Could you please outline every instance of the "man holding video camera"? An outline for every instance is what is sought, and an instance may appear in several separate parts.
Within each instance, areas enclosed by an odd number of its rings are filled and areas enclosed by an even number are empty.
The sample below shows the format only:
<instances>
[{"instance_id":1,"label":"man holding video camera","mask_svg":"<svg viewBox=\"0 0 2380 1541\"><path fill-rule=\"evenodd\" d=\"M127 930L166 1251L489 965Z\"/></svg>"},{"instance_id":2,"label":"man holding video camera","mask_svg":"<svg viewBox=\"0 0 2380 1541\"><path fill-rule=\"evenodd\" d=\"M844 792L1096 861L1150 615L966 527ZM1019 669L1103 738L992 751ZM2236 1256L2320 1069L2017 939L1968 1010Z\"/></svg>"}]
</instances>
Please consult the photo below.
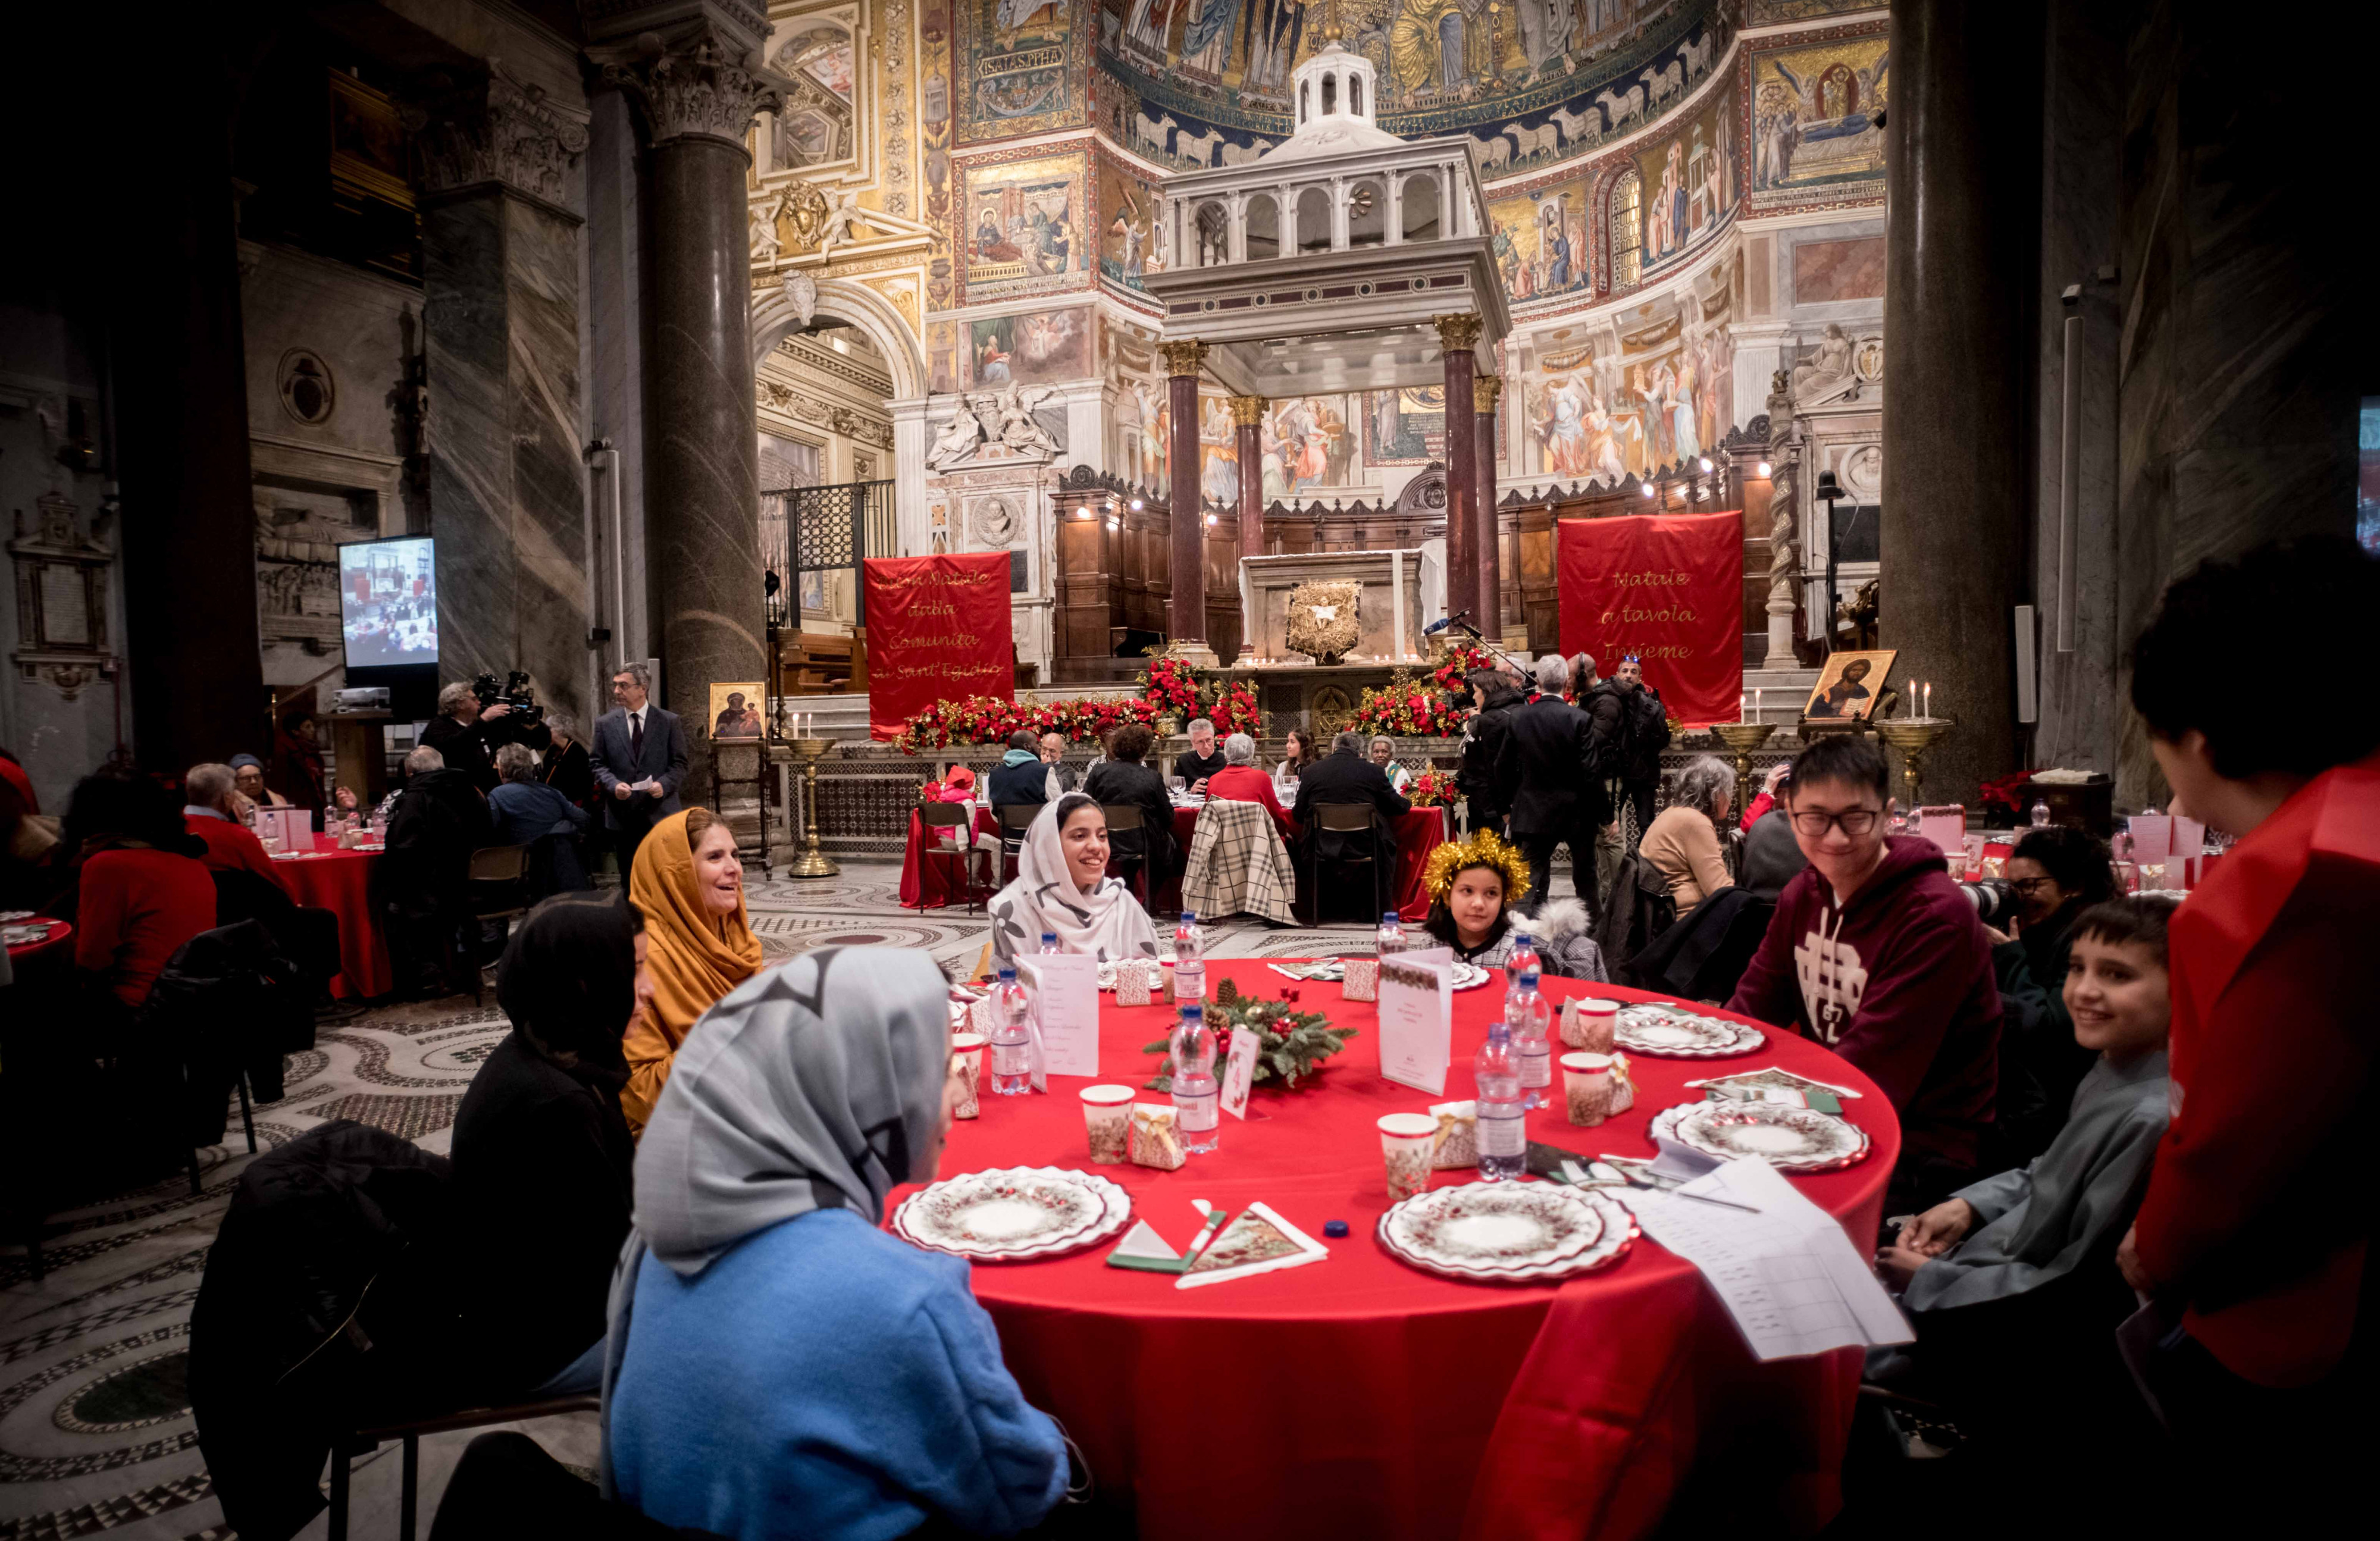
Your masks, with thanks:
<instances>
[{"instance_id":1,"label":"man holding video camera","mask_svg":"<svg viewBox=\"0 0 2380 1541\"><path fill-rule=\"evenodd\" d=\"M493 762L493 751L506 742L520 742L540 751L552 742L541 722L523 722L509 721L520 708L497 688L492 673L469 684L459 682L443 687L437 700L437 716L422 729L419 745L438 750L448 769L464 770L483 795L494 789L499 780ZM516 686L528 676L516 674Z\"/></svg>"}]
</instances>

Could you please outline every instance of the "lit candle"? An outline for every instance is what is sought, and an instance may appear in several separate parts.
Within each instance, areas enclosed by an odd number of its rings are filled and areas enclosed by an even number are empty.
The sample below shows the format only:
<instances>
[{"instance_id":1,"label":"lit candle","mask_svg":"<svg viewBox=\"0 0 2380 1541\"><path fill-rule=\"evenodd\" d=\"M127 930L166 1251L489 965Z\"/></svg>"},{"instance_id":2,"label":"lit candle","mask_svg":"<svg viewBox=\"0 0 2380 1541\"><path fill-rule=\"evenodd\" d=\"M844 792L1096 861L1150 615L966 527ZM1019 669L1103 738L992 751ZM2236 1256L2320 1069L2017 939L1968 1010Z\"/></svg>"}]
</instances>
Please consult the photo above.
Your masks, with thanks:
<instances>
[{"instance_id":1,"label":"lit candle","mask_svg":"<svg viewBox=\"0 0 2380 1541\"><path fill-rule=\"evenodd\" d=\"M1907 710L1912 718L1918 715L1920 710L1920 698L1917 680L1912 676L1907 681Z\"/></svg>"},{"instance_id":2,"label":"lit candle","mask_svg":"<svg viewBox=\"0 0 2380 1541\"><path fill-rule=\"evenodd\" d=\"M1758 720L1762 712L1762 707L1761 703L1762 692L1761 688L1755 688L1754 693L1755 704L1755 719Z\"/></svg>"},{"instance_id":3,"label":"lit candle","mask_svg":"<svg viewBox=\"0 0 2380 1541\"><path fill-rule=\"evenodd\" d=\"M1925 716L1929 722L1933 718L1930 702L1931 689L1931 682L1926 682L1924 687Z\"/></svg>"},{"instance_id":4,"label":"lit candle","mask_svg":"<svg viewBox=\"0 0 2380 1541\"><path fill-rule=\"evenodd\" d=\"M1739 722L1744 721L1744 710L1745 697L1740 692L1739 697Z\"/></svg>"}]
</instances>

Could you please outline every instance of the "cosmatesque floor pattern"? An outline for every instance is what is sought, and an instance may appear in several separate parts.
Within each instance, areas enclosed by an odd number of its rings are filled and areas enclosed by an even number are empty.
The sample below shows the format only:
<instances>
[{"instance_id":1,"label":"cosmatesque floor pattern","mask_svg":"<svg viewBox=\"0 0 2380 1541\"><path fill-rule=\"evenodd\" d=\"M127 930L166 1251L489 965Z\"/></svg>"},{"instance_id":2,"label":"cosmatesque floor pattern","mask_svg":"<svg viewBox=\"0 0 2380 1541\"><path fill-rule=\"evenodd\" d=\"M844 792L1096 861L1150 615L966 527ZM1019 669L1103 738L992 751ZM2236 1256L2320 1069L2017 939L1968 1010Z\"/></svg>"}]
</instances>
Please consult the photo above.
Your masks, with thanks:
<instances>
[{"instance_id":1,"label":"cosmatesque floor pattern","mask_svg":"<svg viewBox=\"0 0 2380 1541\"><path fill-rule=\"evenodd\" d=\"M230 1535L200 1455L184 1387L190 1312L211 1244L248 1154L235 1110L228 1145L202 1153L202 1192L193 1196L182 1177L52 1219L63 1230L43 1244L44 1277L36 1280L22 1249L0 1250L0 1541L106 1535L113 1541L192 1541ZM288 1057L285 1097L254 1113L260 1151L341 1117L371 1123L443 1154L463 1094L480 1062L509 1028L490 990L484 1004L465 996L379 1009L318 1032L314 1050ZM842 876L827 880L747 879L750 918L771 965L824 944L920 947L955 977L974 967L989 922L958 909L917 913L898 905L896 862L845 860ZM1365 928L1285 929L1243 920L1201 927L1210 956L1322 956L1368 947ZM357 1460L350 1535L358 1541L382 1541L396 1535L395 1447ZM592 1414L526 1426L560 1460L592 1473L598 1439ZM422 1535L453 1464L474 1430L422 1441ZM316 1541L327 1534L321 1517L302 1535Z\"/></svg>"}]
</instances>

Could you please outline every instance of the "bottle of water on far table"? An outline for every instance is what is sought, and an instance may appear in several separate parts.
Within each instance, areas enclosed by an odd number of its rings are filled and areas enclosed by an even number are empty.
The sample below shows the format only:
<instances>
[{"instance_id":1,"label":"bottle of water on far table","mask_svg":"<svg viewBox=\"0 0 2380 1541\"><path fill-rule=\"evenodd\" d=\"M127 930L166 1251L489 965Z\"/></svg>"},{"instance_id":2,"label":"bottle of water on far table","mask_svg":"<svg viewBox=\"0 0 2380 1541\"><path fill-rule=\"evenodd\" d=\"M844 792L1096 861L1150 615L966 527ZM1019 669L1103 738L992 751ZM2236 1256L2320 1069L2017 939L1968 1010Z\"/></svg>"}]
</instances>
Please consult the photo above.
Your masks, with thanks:
<instances>
[{"instance_id":1,"label":"bottle of water on far table","mask_svg":"<svg viewBox=\"0 0 2380 1541\"><path fill-rule=\"evenodd\" d=\"M1520 1056L1506 1020L1491 1021L1488 1040L1474 1059L1479 1175L1483 1181L1494 1182L1520 1178L1525 1168L1524 1109Z\"/></svg>"},{"instance_id":2,"label":"bottle of water on far table","mask_svg":"<svg viewBox=\"0 0 2380 1541\"><path fill-rule=\"evenodd\" d=\"M1174 989L1176 1003L1203 1002L1205 999L1203 958L1196 931L1195 913L1185 909L1181 913L1174 937L1175 962L1174 972Z\"/></svg>"},{"instance_id":3,"label":"bottle of water on far table","mask_svg":"<svg viewBox=\"0 0 2380 1541\"><path fill-rule=\"evenodd\" d=\"M1406 949L1400 913L1390 909L1383 914L1378 929L1378 953L1380 958L1385 959Z\"/></svg>"},{"instance_id":4,"label":"bottle of water on far table","mask_svg":"<svg viewBox=\"0 0 2380 1541\"><path fill-rule=\"evenodd\" d=\"M1171 1079L1172 1096L1176 1111L1176 1129L1185 1150L1193 1154L1215 1151L1220 1142L1219 1084L1213 1072L1216 1057L1216 1036L1205 1023L1203 1004L1194 1000L1182 1002L1179 1024L1170 1045L1173 1067Z\"/></svg>"},{"instance_id":5,"label":"bottle of water on far table","mask_svg":"<svg viewBox=\"0 0 2380 1541\"><path fill-rule=\"evenodd\" d=\"M1549 1039L1550 1008L1539 991L1539 973L1534 965L1522 975L1516 987L1507 992L1507 1023L1513 1044L1519 1052L1524 1105L1527 1108L1545 1106L1551 1101L1552 1062Z\"/></svg>"},{"instance_id":6,"label":"bottle of water on far table","mask_svg":"<svg viewBox=\"0 0 2380 1541\"><path fill-rule=\"evenodd\" d=\"M1003 1096L1023 1096L1030 1092L1029 1033L1027 1024L1032 1008L1029 993L1017 978L1014 965L1001 967L994 991L995 1013L990 1046L992 1092Z\"/></svg>"},{"instance_id":7,"label":"bottle of water on far table","mask_svg":"<svg viewBox=\"0 0 2380 1541\"><path fill-rule=\"evenodd\" d=\"M1518 988L1524 974L1536 975L1541 968L1539 956L1534 948L1532 936L1526 929L1515 928L1513 940L1504 966L1508 996Z\"/></svg>"},{"instance_id":8,"label":"bottle of water on far table","mask_svg":"<svg viewBox=\"0 0 2380 1541\"><path fill-rule=\"evenodd\" d=\"M1053 931L1045 931L1041 934L1038 953L1045 955L1058 954L1061 951L1056 935Z\"/></svg>"}]
</instances>

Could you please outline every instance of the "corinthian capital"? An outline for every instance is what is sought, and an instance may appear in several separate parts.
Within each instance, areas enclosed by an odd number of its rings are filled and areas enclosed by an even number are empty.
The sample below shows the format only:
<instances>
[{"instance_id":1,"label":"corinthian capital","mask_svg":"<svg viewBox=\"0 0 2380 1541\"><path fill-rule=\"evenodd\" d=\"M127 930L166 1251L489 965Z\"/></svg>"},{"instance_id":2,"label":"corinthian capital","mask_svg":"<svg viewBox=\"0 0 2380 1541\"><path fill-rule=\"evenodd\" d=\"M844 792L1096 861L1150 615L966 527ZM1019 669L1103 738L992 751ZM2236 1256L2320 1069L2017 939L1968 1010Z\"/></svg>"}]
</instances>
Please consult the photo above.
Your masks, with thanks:
<instances>
[{"instance_id":1,"label":"corinthian capital","mask_svg":"<svg viewBox=\"0 0 2380 1541\"><path fill-rule=\"evenodd\" d=\"M1209 346L1201 340L1177 340L1159 342L1157 350L1166 360L1169 377L1196 377L1203 368Z\"/></svg>"},{"instance_id":2,"label":"corinthian capital","mask_svg":"<svg viewBox=\"0 0 2380 1541\"><path fill-rule=\"evenodd\" d=\"M589 145L587 115L553 104L540 87L520 84L503 70L501 61L491 57L489 78L462 88L431 93L419 109L425 192L435 194L495 182L552 203L565 201L567 172Z\"/></svg>"},{"instance_id":3,"label":"corinthian capital","mask_svg":"<svg viewBox=\"0 0 2380 1541\"><path fill-rule=\"evenodd\" d=\"M1449 352L1472 349L1476 344L1483 330L1479 316L1469 314L1450 314L1433 317L1433 322L1440 337L1443 350Z\"/></svg>"},{"instance_id":4,"label":"corinthian capital","mask_svg":"<svg viewBox=\"0 0 2380 1541\"><path fill-rule=\"evenodd\" d=\"M690 137L712 138L744 148L756 114L779 108L792 82L762 67L759 54L738 52L727 35L707 22L667 42L654 32L642 33L601 69L604 82L625 91L641 108L655 145Z\"/></svg>"}]
</instances>

